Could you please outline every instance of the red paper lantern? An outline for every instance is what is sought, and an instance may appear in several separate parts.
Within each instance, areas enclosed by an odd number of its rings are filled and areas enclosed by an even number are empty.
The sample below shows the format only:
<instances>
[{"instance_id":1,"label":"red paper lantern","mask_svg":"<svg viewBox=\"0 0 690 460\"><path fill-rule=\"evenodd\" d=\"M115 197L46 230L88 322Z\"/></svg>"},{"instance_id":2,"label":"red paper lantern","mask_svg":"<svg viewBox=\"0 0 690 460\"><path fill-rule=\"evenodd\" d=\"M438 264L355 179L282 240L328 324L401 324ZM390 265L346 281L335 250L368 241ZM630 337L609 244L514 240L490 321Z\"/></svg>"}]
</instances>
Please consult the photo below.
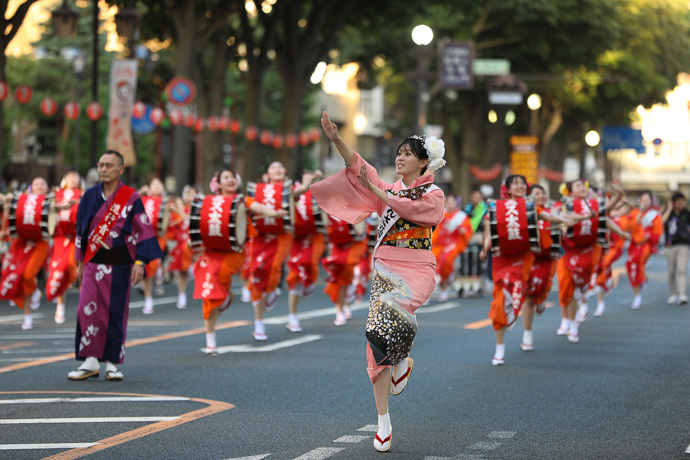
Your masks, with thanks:
<instances>
[{"instance_id":1,"label":"red paper lantern","mask_svg":"<svg viewBox=\"0 0 690 460\"><path fill-rule=\"evenodd\" d=\"M311 137L313 142L316 142L320 140L321 136L321 130L319 130L319 129L315 127L311 129Z\"/></svg>"},{"instance_id":2,"label":"red paper lantern","mask_svg":"<svg viewBox=\"0 0 690 460\"><path fill-rule=\"evenodd\" d=\"M276 134L273 138L273 147L274 149L278 149L282 147L283 145L283 135L281 134Z\"/></svg>"},{"instance_id":3,"label":"red paper lantern","mask_svg":"<svg viewBox=\"0 0 690 460\"><path fill-rule=\"evenodd\" d=\"M218 117L218 129L222 131L226 131L229 128L230 124L230 117L226 115L221 115L223 116Z\"/></svg>"},{"instance_id":4,"label":"red paper lantern","mask_svg":"<svg viewBox=\"0 0 690 460\"><path fill-rule=\"evenodd\" d=\"M289 148L293 148L297 146L298 141L298 137L295 133L290 133L286 135L285 140L285 145Z\"/></svg>"},{"instance_id":5,"label":"red paper lantern","mask_svg":"<svg viewBox=\"0 0 690 460\"><path fill-rule=\"evenodd\" d=\"M4 101L7 97L9 94L9 88L8 84L4 81L0 81L0 101Z\"/></svg>"},{"instance_id":6,"label":"red paper lantern","mask_svg":"<svg viewBox=\"0 0 690 460\"><path fill-rule=\"evenodd\" d=\"M43 99L40 105L41 111L45 116L50 117L56 113L57 109L57 103L52 97L48 97Z\"/></svg>"},{"instance_id":7,"label":"red paper lantern","mask_svg":"<svg viewBox=\"0 0 690 460\"><path fill-rule=\"evenodd\" d=\"M208 118L208 129L213 132L216 132L218 129L218 119L216 116L212 116Z\"/></svg>"},{"instance_id":8,"label":"red paper lantern","mask_svg":"<svg viewBox=\"0 0 690 460\"><path fill-rule=\"evenodd\" d=\"M250 141L254 141L257 139L258 133L258 128L255 126L248 126L245 130L245 138Z\"/></svg>"},{"instance_id":9,"label":"red paper lantern","mask_svg":"<svg viewBox=\"0 0 690 460\"><path fill-rule=\"evenodd\" d=\"M269 145L271 144L273 139L273 135L271 131L269 130L262 130L259 139L260 143L264 145Z\"/></svg>"},{"instance_id":10,"label":"red paper lantern","mask_svg":"<svg viewBox=\"0 0 690 460\"><path fill-rule=\"evenodd\" d=\"M80 108L78 103L73 101L70 101L65 105L64 110L64 114L66 118L70 120L74 120L78 118L80 112Z\"/></svg>"},{"instance_id":11,"label":"red paper lantern","mask_svg":"<svg viewBox=\"0 0 690 460\"><path fill-rule=\"evenodd\" d=\"M204 125L204 119L202 118L197 118L194 128L195 132L199 132L203 129Z\"/></svg>"},{"instance_id":12,"label":"red paper lantern","mask_svg":"<svg viewBox=\"0 0 690 460\"><path fill-rule=\"evenodd\" d=\"M91 121L96 121L100 119L103 113L103 109L99 102L93 101L87 106L87 115Z\"/></svg>"},{"instance_id":13,"label":"red paper lantern","mask_svg":"<svg viewBox=\"0 0 690 460\"><path fill-rule=\"evenodd\" d=\"M20 85L17 89L15 95L17 101L21 104L26 104L31 101L32 95L32 90L29 86L25 85Z\"/></svg>"},{"instance_id":14,"label":"red paper lantern","mask_svg":"<svg viewBox=\"0 0 690 460\"><path fill-rule=\"evenodd\" d=\"M196 113L192 112L189 112L185 118L184 122L184 126L188 128L190 128L194 126L196 122L197 118Z\"/></svg>"},{"instance_id":15,"label":"red paper lantern","mask_svg":"<svg viewBox=\"0 0 690 460\"><path fill-rule=\"evenodd\" d=\"M158 107L155 107L150 113L150 119L154 125L159 126L165 118L165 114L162 108Z\"/></svg>"},{"instance_id":16,"label":"red paper lantern","mask_svg":"<svg viewBox=\"0 0 690 460\"><path fill-rule=\"evenodd\" d=\"M138 101L133 105L133 109L132 114L135 119L139 119L143 118L146 112L146 106L143 102L139 101Z\"/></svg>"},{"instance_id":17,"label":"red paper lantern","mask_svg":"<svg viewBox=\"0 0 690 460\"><path fill-rule=\"evenodd\" d=\"M170 122L172 125L177 126L183 123L184 117L184 116L182 112L179 108L175 108L170 111L168 115Z\"/></svg>"},{"instance_id":18,"label":"red paper lantern","mask_svg":"<svg viewBox=\"0 0 690 460\"><path fill-rule=\"evenodd\" d=\"M302 131L299 135L299 141L300 145L305 146L307 146L310 142L311 144L311 137L310 133L306 131Z\"/></svg>"},{"instance_id":19,"label":"red paper lantern","mask_svg":"<svg viewBox=\"0 0 690 460\"><path fill-rule=\"evenodd\" d=\"M232 119L230 124L230 128L232 132L236 134L241 129L241 125L240 121L236 119Z\"/></svg>"}]
</instances>

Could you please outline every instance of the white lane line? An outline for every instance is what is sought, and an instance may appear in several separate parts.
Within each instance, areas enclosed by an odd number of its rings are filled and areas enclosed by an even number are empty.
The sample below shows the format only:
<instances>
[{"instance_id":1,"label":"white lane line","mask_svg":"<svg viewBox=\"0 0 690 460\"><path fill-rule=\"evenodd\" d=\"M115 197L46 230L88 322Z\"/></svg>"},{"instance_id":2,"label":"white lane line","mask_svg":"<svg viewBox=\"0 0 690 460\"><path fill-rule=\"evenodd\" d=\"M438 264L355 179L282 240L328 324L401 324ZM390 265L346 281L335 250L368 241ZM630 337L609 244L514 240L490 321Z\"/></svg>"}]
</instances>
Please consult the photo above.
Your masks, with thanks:
<instances>
[{"instance_id":1,"label":"white lane line","mask_svg":"<svg viewBox=\"0 0 690 460\"><path fill-rule=\"evenodd\" d=\"M0 359L0 363L4 363L25 362L43 360L55 358L55 355L52 356L36 357L13 358L6 358ZM71 350L69 351L73 351L75 350Z\"/></svg>"},{"instance_id":2,"label":"white lane line","mask_svg":"<svg viewBox=\"0 0 690 460\"><path fill-rule=\"evenodd\" d=\"M149 422L172 421L180 419L182 418L178 416L174 416L170 417L104 417L82 418L56 418L34 419L0 419L0 425L21 424L51 424L74 423L101 423L144 422Z\"/></svg>"},{"instance_id":3,"label":"white lane line","mask_svg":"<svg viewBox=\"0 0 690 460\"><path fill-rule=\"evenodd\" d=\"M327 458L340 452L346 449L342 448L331 448L321 447L313 450L293 459L294 460L321 460Z\"/></svg>"},{"instance_id":4,"label":"white lane line","mask_svg":"<svg viewBox=\"0 0 690 460\"><path fill-rule=\"evenodd\" d=\"M252 456L234 458L224 459L227 460L260 460L271 455L270 453L268 454L264 454Z\"/></svg>"},{"instance_id":5,"label":"white lane line","mask_svg":"<svg viewBox=\"0 0 690 460\"><path fill-rule=\"evenodd\" d=\"M92 447L98 445L98 443L48 443L44 444L0 444L0 450L24 450L47 449L66 449L85 448Z\"/></svg>"},{"instance_id":6,"label":"white lane line","mask_svg":"<svg viewBox=\"0 0 690 460\"><path fill-rule=\"evenodd\" d=\"M9 399L0 399L0 404L33 404L56 403L71 403L94 402L145 402L176 401L189 401L189 398L185 397L156 397L152 396L150 397L90 397L68 398L43 398Z\"/></svg>"},{"instance_id":7,"label":"white lane line","mask_svg":"<svg viewBox=\"0 0 690 460\"><path fill-rule=\"evenodd\" d=\"M162 305L176 303L178 299L176 295L175 297L167 297L154 299L154 305ZM145 302L143 299L142 301L130 302L129 307L133 309L143 308Z\"/></svg>"},{"instance_id":8,"label":"white lane line","mask_svg":"<svg viewBox=\"0 0 690 460\"><path fill-rule=\"evenodd\" d=\"M427 313L433 313L447 310L460 307L461 306L460 302L447 302L429 307L421 307L416 310L414 314Z\"/></svg>"},{"instance_id":9,"label":"white lane line","mask_svg":"<svg viewBox=\"0 0 690 460\"><path fill-rule=\"evenodd\" d=\"M247 345L249 344L225 346L218 347L218 354L233 353L256 352L269 352L310 342L322 339L322 335L306 335L299 338L286 340L272 344L269 344L261 346ZM199 349L202 351L205 349Z\"/></svg>"},{"instance_id":10,"label":"white lane line","mask_svg":"<svg viewBox=\"0 0 690 460\"><path fill-rule=\"evenodd\" d=\"M508 439L512 438L515 436L516 432L506 431L492 431L488 436L489 438L493 438Z\"/></svg>"},{"instance_id":11,"label":"white lane line","mask_svg":"<svg viewBox=\"0 0 690 460\"><path fill-rule=\"evenodd\" d=\"M25 334L17 335L2 336L3 341L6 340L23 340L46 339L71 339L73 342L74 340L75 333L73 329L71 332L62 334L33 334L29 333Z\"/></svg>"},{"instance_id":12,"label":"white lane line","mask_svg":"<svg viewBox=\"0 0 690 460\"><path fill-rule=\"evenodd\" d=\"M335 317L336 311L335 307L330 307L321 309L304 312L300 312L299 315L300 320L310 319L320 317L333 315ZM264 319L265 324L283 324L288 322L288 314ZM352 311L367 309L369 305L368 302L359 302L351 306Z\"/></svg>"},{"instance_id":13,"label":"white lane line","mask_svg":"<svg viewBox=\"0 0 690 460\"><path fill-rule=\"evenodd\" d=\"M345 435L333 441L333 442L340 443L350 443L352 444L361 442L371 438L371 436L363 436L349 435Z\"/></svg>"},{"instance_id":14,"label":"white lane line","mask_svg":"<svg viewBox=\"0 0 690 460\"><path fill-rule=\"evenodd\" d=\"M12 315L0 317L0 323L8 323L18 321L23 321L24 317L24 313L20 315ZM33 313L32 315L34 319L43 318L45 317L45 315L41 313Z\"/></svg>"},{"instance_id":15,"label":"white lane line","mask_svg":"<svg viewBox=\"0 0 690 460\"><path fill-rule=\"evenodd\" d=\"M689 445L685 452L686 453L690 454L690 445Z\"/></svg>"},{"instance_id":16,"label":"white lane line","mask_svg":"<svg viewBox=\"0 0 690 460\"><path fill-rule=\"evenodd\" d=\"M474 443L471 447L470 445L470 449L477 450L493 450L499 447L501 444L500 442L490 441L482 441Z\"/></svg>"},{"instance_id":17,"label":"white lane line","mask_svg":"<svg viewBox=\"0 0 690 460\"><path fill-rule=\"evenodd\" d=\"M0 354L17 354L40 353L57 352L61 353L74 351L74 347L61 349L57 348L45 349L36 349L30 348L20 349L4 350L0 351ZM36 359L35 357L31 359Z\"/></svg>"},{"instance_id":18,"label":"white lane line","mask_svg":"<svg viewBox=\"0 0 690 460\"><path fill-rule=\"evenodd\" d=\"M372 432L377 432L378 430L378 425L367 425L363 427L357 430L357 431Z\"/></svg>"}]
</instances>

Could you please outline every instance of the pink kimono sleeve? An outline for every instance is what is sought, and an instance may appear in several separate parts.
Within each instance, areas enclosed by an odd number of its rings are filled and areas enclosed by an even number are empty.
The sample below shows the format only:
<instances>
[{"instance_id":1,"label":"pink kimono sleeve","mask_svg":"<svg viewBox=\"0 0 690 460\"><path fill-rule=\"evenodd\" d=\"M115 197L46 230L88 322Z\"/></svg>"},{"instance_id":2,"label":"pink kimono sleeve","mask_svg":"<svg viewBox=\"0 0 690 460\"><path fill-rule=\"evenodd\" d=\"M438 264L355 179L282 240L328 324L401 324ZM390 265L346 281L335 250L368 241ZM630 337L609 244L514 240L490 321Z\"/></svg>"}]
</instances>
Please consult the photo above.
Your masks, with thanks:
<instances>
[{"instance_id":1,"label":"pink kimono sleeve","mask_svg":"<svg viewBox=\"0 0 690 460\"><path fill-rule=\"evenodd\" d=\"M373 212L381 213L385 207L384 203L372 192L362 186L357 178L362 165L366 165L370 181L385 190L391 188L391 185L379 179L376 169L370 165L358 154L354 152L356 160L353 165L340 171L333 175L310 186L310 191L320 207L328 214L352 224L361 222Z\"/></svg>"},{"instance_id":2,"label":"pink kimono sleeve","mask_svg":"<svg viewBox=\"0 0 690 460\"><path fill-rule=\"evenodd\" d=\"M387 205L402 218L423 226L437 226L443 219L443 209L444 195L441 190L434 190L415 200L390 194L388 196Z\"/></svg>"}]
</instances>

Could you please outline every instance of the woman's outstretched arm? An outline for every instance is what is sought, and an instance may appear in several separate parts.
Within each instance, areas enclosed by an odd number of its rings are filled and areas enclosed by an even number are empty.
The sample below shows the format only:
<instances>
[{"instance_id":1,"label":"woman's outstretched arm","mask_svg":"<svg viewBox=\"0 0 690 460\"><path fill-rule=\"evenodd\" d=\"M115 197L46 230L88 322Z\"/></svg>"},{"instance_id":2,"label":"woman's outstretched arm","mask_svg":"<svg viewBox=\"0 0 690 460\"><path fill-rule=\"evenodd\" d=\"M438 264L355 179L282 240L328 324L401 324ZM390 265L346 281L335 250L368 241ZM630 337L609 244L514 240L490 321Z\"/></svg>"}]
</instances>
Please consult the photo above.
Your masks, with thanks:
<instances>
[{"instance_id":1,"label":"woman's outstretched arm","mask_svg":"<svg viewBox=\"0 0 690 460\"><path fill-rule=\"evenodd\" d=\"M339 135L337 125L331 121L326 111L324 111L321 120L321 122L324 132L330 141L334 143L338 151L348 165L354 164L355 160L355 154Z\"/></svg>"}]
</instances>

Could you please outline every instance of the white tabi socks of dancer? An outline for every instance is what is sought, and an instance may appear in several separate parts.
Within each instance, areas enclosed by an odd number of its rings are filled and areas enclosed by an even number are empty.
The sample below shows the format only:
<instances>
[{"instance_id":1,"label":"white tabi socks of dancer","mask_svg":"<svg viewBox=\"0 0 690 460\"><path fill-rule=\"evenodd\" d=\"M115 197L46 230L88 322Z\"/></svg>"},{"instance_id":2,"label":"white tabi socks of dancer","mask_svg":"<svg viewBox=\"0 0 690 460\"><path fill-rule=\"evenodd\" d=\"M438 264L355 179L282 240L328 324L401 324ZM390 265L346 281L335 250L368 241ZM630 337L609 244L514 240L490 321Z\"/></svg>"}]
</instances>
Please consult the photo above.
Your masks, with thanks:
<instances>
[{"instance_id":1,"label":"white tabi socks of dancer","mask_svg":"<svg viewBox=\"0 0 690 460\"><path fill-rule=\"evenodd\" d=\"M496 344L496 348L494 357L492 360L492 365L497 366L502 365L504 364L505 348L505 344Z\"/></svg>"},{"instance_id":2,"label":"white tabi socks of dancer","mask_svg":"<svg viewBox=\"0 0 690 460\"><path fill-rule=\"evenodd\" d=\"M386 451L390 449L391 443L391 434L392 430L390 420L390 414L388 413L384 415L378 415L378 430L374 440L374 446L376 450L382 452Z\"/></svg>"}]
</instances>

